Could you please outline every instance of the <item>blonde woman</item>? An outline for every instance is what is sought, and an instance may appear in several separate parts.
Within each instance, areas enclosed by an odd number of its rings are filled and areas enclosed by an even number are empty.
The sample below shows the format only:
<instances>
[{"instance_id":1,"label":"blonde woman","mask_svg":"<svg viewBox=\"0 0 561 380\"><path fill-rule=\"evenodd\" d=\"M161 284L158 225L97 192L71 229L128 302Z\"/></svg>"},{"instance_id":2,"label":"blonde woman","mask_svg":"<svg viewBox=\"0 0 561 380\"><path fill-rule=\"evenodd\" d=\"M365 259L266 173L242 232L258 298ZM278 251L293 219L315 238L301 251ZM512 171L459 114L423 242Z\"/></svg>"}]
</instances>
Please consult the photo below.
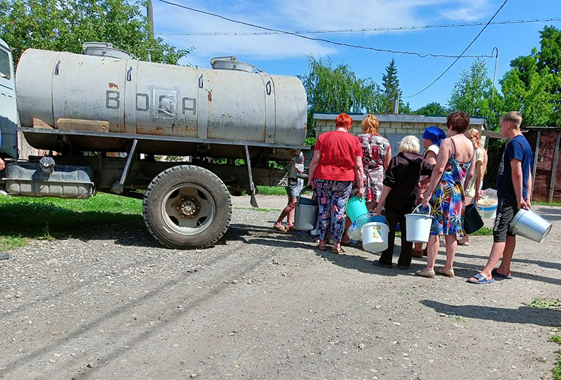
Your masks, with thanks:
<instances>
[{"instance_id":1,"label":"blonde woman","mask_svg":"<svg viewBox=\"0 0 561 380\"><path fill-rule=\"evenodd\" d=\"M389 226L388 247L382 254L379 260L375 261L374 265L386 268L392 268L392 260L397 223L399 222L401 227L401 251L398 262L399 269L406 269L410 266L412 255L412 243L406 240L406 228L405 215L412 212L418 196L419 184L419 176L424 175L431 175L434 165L429 164L419 153L420 146L418 138L414 136L407 136L400 142L398 155L392 158L387 169L383 183L383 189L380 200L376 208L376 214L380 215L385 202L386 218Z\"/></svg>"},{"instance_id":2,"label":"blonde woman","mask_svg":"<svg viewBox=\"0 0 561 380\"><path fill-rule=\"evenodd\" d=\"M480 138L480 134L478 130L474 128L471 128L465 133L466 137L472 141L475 147L476 163L474 175L467 184L464 189L465 197L465 204L466 206L472 203L476 203L478 199L487 163L487 153L483 147ZM460 245L469 245L469 237L467 234L457 243Z\"/></svg>"},{"instance_id":3,"label":"blonde woman","mask_svg":"<svg viewBox=\"0 0 561 380\"><path fill-rule=\"evenodd\" d=\"M364 171L364 186L366 205L369 210L374 210L378 204L382 192L384 175L391 159L391 146L388 140L379 134L379 121L374 115L368 114L364 118L361 124L361 128L364 133L357 136L362 149L362 160ZM352 222L347 216L346 221L345 232L342 242L343 245L347 245L351 242L346 232Z\"/></svg>"}]
</instances>

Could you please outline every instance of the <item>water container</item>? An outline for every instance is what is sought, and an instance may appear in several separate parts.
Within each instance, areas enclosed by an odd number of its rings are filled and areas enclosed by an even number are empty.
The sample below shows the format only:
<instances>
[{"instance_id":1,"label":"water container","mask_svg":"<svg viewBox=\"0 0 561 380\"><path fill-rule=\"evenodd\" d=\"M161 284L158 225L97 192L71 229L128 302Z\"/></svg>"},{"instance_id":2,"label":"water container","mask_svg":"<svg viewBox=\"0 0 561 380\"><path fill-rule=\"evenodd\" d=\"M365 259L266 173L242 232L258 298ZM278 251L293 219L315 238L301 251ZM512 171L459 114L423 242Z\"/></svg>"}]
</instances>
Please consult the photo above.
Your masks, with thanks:
<instances>
[{"instance_id":1,"label":"water container","mask_svg":"<svg viewBox=\"0 0 561 380\"><path fill-rule=\"evenodd\" d=\"M511 232L517 235L519 235L540 243L543 242L549 233L552 227L551 223L550 223L531 210L520 209L513 219L510 225Z\"/></svg>"},{"instance_id":2,"label":"water container","mask_svg":"<svg viewBox=\"0 0 561 380\"><path fill-rule=\"evenodd\" d=\"M406 239L408 242L419 243L427 243L429 238L431 226L433 218L430 214L430 204L429 207L429 214L421 214L415 213L420 209L421 205L420 203L413 211L413 213L405 215L406 221Z\"/></svg>"},{"instance_id":3,"label":"water container","mask_svg":"<svg viewBox=\"0 0 561 380\"><path fill-rule=\"evenodd\" d=\"M477 203L477 209L482 218L489 218L493 219L496 217L497 205L497 199L488 198L484 196L483 195Z\"/></svg>"},{"instance_id":4,"label":"water container","mask_svg":"<svg viewBox=\"0 0 561 380\"><path fill-rule=\"evenodd\" d=\"M358 241L362 240L362 227L366 224L370 222L379 221L372 218L376 217L369 212L368 214L364 214L355 219L352 224L348 229L348 235L350 239Z\"/></svg>"},{"instance_id":5,"label":"water container","mask_svg":"<svg viewBox=\"0 0 561 380\"><path fill-rule=\"evenodd\" d=\"M372 222L365 224L362 228L362 246L364 250L373 253L377 252L381 252L387 249L388 245L388 240L389 228L386 222L384 217L381 217L383 221Z\"/></svg>"},{"instance_id":6,"label":"water container","mask_svg":"<svg viewBox=\"0 0 561 380\"><path fill-rule=\"evenodd\" d=\"M317 218L318 212L318 208L317 201L313 199L305 198L301 197L304 192L311 189L310 187L304 187L298 196L296 205L295 210L294 225L296 230L307 231L313 231L316 227Z\"/></svg>"},{"instance_id":7,"label":"water container","mask_svg":"<svg viewBox=\"0 0 561 380\"><path fill-rule=\"evenodd\" d=\"M364 198L360 198L356 196L352 196L354 197L349 198L347 205L346 210L347 215L352 222L360 216L368 213L368 210L366 206L366 202Z\"/></svg>"}]
</instances>

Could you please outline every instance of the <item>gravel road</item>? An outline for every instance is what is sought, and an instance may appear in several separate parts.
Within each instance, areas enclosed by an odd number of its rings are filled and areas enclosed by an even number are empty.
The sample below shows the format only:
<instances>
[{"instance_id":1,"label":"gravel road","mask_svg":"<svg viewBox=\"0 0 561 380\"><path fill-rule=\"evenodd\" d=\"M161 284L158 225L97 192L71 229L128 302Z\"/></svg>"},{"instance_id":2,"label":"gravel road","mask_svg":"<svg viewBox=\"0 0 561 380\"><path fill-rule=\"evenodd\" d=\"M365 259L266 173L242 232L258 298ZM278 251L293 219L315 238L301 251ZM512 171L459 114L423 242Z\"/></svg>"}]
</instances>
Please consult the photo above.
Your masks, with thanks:
<instances>
[{"instance_id":1,"label":"gravel road","mask_svg":"<svg viewBox=\"0 0 561 380\"><path fill-rule=\"evenodd\" d=\"M561 311L526 307L536 298L560 298L561 210L549 207L535 208L555 226L542 245L521 238L515 255L513 279L480 286L464 282L485 264L492 242L492 237L473 237L469 247L458 247L455 278L423 279L412 274L423 266L425 259L415 259L410 270L382 269L370 265L377 256L352 246L341 256L315 250L315 240L305 232L282 234L271 230L279 211L251 211L247 197L234 198L235 209L232 225L223 243L207 250L177 251L159 247L140 222L93 232L90 238L32 242L26 247L12 251L10 260L0 262L0 348L0 378L9 379L381 379L550 379L558 345L547 340L561 325ZM281 209L285 202L285 197L257 197L261 207ZM439 264L445 259L441 248Z\"/></svg>"}]
</instances>

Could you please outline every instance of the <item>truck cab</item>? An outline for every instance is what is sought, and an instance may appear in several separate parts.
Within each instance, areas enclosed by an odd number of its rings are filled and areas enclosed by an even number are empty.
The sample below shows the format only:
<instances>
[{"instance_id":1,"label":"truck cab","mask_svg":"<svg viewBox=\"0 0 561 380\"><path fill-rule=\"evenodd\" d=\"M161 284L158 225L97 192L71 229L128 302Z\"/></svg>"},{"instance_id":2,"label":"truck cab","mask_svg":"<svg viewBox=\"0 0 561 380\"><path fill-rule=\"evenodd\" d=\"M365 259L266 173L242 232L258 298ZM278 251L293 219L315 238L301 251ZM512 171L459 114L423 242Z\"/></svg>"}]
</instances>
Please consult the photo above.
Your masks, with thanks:
<instances>
[{"instance_id":1,"label":"truck cab","mask_svg":"<svg viewBox=\"0 0 561 380\"><path fill-rule=\"evenodd\" d=\"M0 121L1 141L0 154L9 156L13 158L17 158L17 141L16 137L17 131L17 117L18 117L16 100L15 85L15 77L11 52L7 44L0 38Z\"/></svg>"}]
</instances>

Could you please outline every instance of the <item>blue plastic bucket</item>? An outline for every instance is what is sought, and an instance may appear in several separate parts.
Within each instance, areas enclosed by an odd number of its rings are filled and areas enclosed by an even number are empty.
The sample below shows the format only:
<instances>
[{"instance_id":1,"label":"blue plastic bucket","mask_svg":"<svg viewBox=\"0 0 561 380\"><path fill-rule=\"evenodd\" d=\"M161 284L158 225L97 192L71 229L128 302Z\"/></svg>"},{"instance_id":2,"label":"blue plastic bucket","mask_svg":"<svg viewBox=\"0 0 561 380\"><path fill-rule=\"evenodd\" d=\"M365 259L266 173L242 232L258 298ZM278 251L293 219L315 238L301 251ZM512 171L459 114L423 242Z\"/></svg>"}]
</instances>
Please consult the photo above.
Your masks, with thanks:
<instances>
[{"instance_id":1,"label":"blue plastic bucket","mask_svg":"<svg viewBox=\"0 0 561 380\"><path fill-rule=\"evenodd\" d=\"M349 198L347 205L346 210L347 215L352 222L362 215L367 214L368 210L366 206L366 202L364 198L360 198L356 196L352 196L354 197Z\"/></svg>"},{"instance_id":2,"label":"blue plastic bucket","mask_svg":"<svg viewBox=\"0 0 561 380\"><path fill-rule=\"evenodd\" d=\"M552 227L551 223L550 223L531 210L520 209L511 222L510 227L512 233L522 236L539 243L543 242L549 233Z\"/></svg>"}]
</instances>

